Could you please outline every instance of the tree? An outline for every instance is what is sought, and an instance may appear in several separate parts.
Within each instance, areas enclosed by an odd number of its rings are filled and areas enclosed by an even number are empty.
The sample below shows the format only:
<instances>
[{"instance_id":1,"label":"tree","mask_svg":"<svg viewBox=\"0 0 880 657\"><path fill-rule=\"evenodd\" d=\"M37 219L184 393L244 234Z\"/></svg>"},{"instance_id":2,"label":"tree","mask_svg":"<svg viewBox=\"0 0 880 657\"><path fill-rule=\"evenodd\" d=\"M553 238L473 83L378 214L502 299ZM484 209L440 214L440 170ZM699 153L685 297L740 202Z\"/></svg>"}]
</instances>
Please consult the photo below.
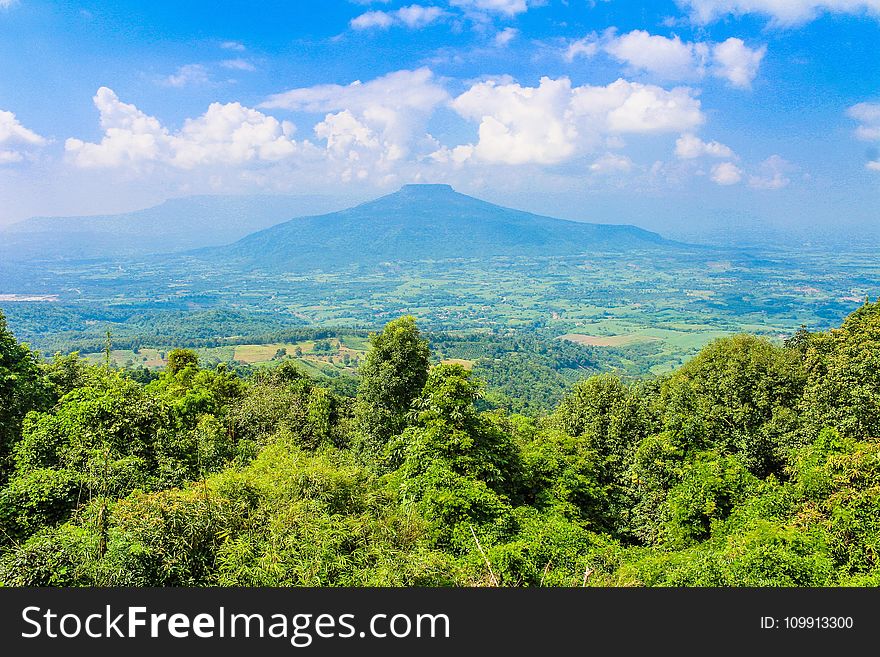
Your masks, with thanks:
<instances>
[{"instance_id":1,"label":"tree","mask_svg":"<svg viewBox=\"0 0 880 657\"><path fill-rule=\"evenodd\" d=\"M480 396L480 383L474 380L471 373L458 364L439 364L431 369L421 396L413 404L419 411L416 423L387 446L386 451L400 454L401 466L395 474L402 481L399 489L403 499L414 501L431 523L436 540L441 544L454 546L458 549L469 549L473 546L470 525L483 525L479 532L485 537L487 532L497 538L508 534L511 528L509 499L518 493L522 477L519 453L509 436L474 408L474 401Z\"/></svg>"},{"instance_id":2,"label":"tree","mask_svg":"<svg viewBox=\"0 0 880 657\"><path fill-rule=\"evenodd\" d=\"M805 375L799 351L776 346L765 339L742 334L716 340L664 382L661 393L665 429L673 432L679 442L688 449L716 448L724 454L740 454L749 470L759 477L781 473L788 453L797 445L795 408L804 389Z\"/></svg>"},{"instance_id":3,"label":"tree","mask_svg":"<svg viewBox=\"0 0 880 657\"><path fill-rule=\"evenodd\" d=\"M824 427L834 427L847 437L880 436L880 302L864 305L848 317L841 328L813 337L806 356L807 384L800 407L808 439L813 440Z\"/></svg>"},{"instance_id":4,"label":"tree","mask_svg":"<svg viewBox=\"0 0 880 657\"><path fill-rule=\"evenodd\" d=\"M430 353L427 340L422 338L413 316L404 316L387 324L382 332L371 334L370 339L371 346L360 369L362 378L359 393L358 417L370 443L381 445L404 428L412 403L420 394L427 380L430 361Z\"/></svg>"},{"instance_id":5,"label":"tree","mask_svg":"<svg viewBox=\"0 0 880 657\"><path fill-rule=\"evenodd\" d=\"M179 372L189 367L197 368L199 360L197 355L194 351L186 349L174 349L168 353L167 370L170 374L175 375Z\"/></svg>"},{"instance_id":6,"label":"tree","mask_svg":"<svg viewBox=\"0 0 880 657\"><path fill-rule=\"evenodd\" d=\"M0 311L0 484L6 479L10 465L10 457L13 446L20 438L22 420L28 411L38 409L51 402L51 385L42 375L39 365L38 356L25 345L18 342L7 326L5 317Z\"/></svg>"}]
</instances>

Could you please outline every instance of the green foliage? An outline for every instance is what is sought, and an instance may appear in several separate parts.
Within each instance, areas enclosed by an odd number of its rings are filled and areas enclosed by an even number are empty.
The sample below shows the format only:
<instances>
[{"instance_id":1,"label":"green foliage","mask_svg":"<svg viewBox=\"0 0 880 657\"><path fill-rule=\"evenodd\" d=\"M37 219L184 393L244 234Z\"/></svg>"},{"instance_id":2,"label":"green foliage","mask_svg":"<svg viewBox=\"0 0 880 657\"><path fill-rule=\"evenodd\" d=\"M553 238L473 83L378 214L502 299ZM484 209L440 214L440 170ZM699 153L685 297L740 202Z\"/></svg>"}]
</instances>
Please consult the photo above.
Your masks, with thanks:
<instances>
[{"instance_id":1,"label":"green foliage","mask_svg":"<svg viewBox=\"0 0 880 657\"><path fill-rule=\"evenodd\" d=\"M605 373L576 382L549 415L525 416L487 409L485 386L475 372L449 363L428 368L430 354L411 317L395 321L374 337L359 395L354 400L310 378L290 359L242 374L227 367L201 368L186 353L157 377L144 383L111 368L89 365L73 353L41 364L27 348L2 338L5 393L15 402L3 410L12 453L0 491L0 584L27 586L432 586L436 585L519 586L811 586L880 584L880 451L875 414L880 392L874 343L880 312L869 304L839 329L826 334L800 334L784 347L744 335L709 344L693 361L662 379L630 383Z\"/></svg>"},{"instance_id":2,"label":"green foliage","mask_svg":"<svg viewBox=\"0 0 880 657\"><path fill-rule=\"evenodd\" d=\"M686 545L704 540L710 536L713 525L726 519L734 508L742 504L744 500L757 486L757 479L747 471L738 458L710 453L697 454L694 459L687 462L681 474L680 482L669 491L666 501L668 522L665 528L664 539L673 545Z\"/></svg>"},{"instance_id":3,"label":"green foliage","mask_svg":"<svg viewBox=\"0 0 880 657\"><path fill-rule=\"evenodd\" d=\"M196 353L191 350L185 349L173 349L167 355L167 371L172 375L176 375L187 368L198 368L198 357Z\"/></svg>"},{"instance_id":4,"label":"green foliage","mask_svg":"<svg viewBox=\"0 0 880 657\"><path fill-rule=\"evenodd\" d=\"M82 476L77 472L66 469L53 469L45 468L30 471L14 477L8 483L0 492L0 543L22 540L46 526L52 526L66 519L71 510L76 507L82 494Z\"/></svg>"},{"instance_id":5,"label":"green foliage","mask_svg":"<svg viewBox=\"0 0 880 657\"><path fill-rule=\"evenodd\" d=\"M775 346L766 340L746 335L738 335L715 341L702 350L698 355L664 382L661 394L664 427L675 433L683 443L692 449L716 448L726 454L739 454L750 471L759 476L782 473L788 451L792 447L790 435L795 429L794 410L803 391L806 378L796 352Z\"/></svg>"},{"instance_id":6,"label":"green foliage","mask_svg":"<svg viewBox=\"0 0 880 657\"><path fill-rule=\"evenodd\" d=\"M19 438L22 420L29 411L45 407L50 401L50 385L43 377L39 367L37 355L26 346L17 342L7 326L5 316L0 311L0 484L4 481L9 474L11 452Z\"/></svg>"},{"instance_id":7,"label":"green foliage","mask_svg":"<svg viewBox=\"0 0 880 657\"><path fill-rule=\"evenodd\" d=\"M370 348L360 369L361 379L358 414L360 423L366 434L366 447L368 451L379 449L392 436L404 427L412 402L420 393L426 381L430 360L428 341L421 336L413 317L407 316L388 323L382 332L370 335Z\"/></svg>"},{"instance_id":8,"label":"green foliage","mask_svg":"<svg viewBox=\"0 0 880 657\"><path fill-rule=\"evenodd\" d=\"M814 435L824 427L835 427L844 435L853 437L868 436L880 436L880 303L864 305L848 317L841 328L821 335L814 336L806 353L806 367L809 379L799 407L808 435Z\"/></svg>"}]
</instances>

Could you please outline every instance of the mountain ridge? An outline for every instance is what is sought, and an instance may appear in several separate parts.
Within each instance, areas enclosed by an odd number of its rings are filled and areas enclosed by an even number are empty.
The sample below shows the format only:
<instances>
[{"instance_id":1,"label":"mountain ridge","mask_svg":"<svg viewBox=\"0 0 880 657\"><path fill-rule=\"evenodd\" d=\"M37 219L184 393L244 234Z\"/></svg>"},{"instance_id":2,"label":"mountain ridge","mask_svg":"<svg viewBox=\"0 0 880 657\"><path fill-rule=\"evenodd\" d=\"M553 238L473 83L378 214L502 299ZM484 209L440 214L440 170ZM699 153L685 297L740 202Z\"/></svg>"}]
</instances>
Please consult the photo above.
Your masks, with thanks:
<instances>
[{"instance_id":1,"label":"mountain ridge","mask_svg":"<svg viewBox=\"0 0 880 657\"><path fill-rule=\"evenodd\" d=\"M124 257L186 250L227 244L256 231L300 215L337 210L344 203L329 197L314 195L198 195L169 199L157 205L126 213L62 217L32 217L0 229L0 256L10 260L82 259Z\"/></svg>"},{"instance_id":2,"label":"mountain ridge","mask_svg":"<svg viewBox=\"0 0 880 657\"><path fill-rule=\"evenodd\" d=\"M630 225L590 223L559 219L503 207L457 192L450 185L405 185L398 191L338 212L296 218L253 233L229 245L194 251L192 255L210 260L215 258L253 268L298 271L337 269L348 264L373 265L388 261L439 260L509 256L576 255L590 250L615 251L643 248L679 248L685 245L665 239L659 234Z\"/></svg>"}]
</instances>

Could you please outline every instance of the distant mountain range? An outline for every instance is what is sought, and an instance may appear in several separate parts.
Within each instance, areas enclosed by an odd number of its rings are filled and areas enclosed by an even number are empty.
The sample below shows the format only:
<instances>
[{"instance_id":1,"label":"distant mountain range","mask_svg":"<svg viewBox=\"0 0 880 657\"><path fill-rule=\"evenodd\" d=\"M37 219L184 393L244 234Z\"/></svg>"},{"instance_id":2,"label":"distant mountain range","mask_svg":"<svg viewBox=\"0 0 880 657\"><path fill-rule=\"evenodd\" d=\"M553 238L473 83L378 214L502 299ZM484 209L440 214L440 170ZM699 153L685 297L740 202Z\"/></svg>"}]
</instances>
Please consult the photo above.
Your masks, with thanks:
<instances>
[{"instance_id":1,"label":"distant mountain range","mask_svg":"<svg viewBox=\"0 0 880 657\"><path fill-rule=\"evenodd\" d=\"M226 244L295 216L328 212L345 207L344 202L329 197L315 196L226 196L195 196L172 199L154 207L134 212L112 215L69 217L36 217L12 225L0 230L0 258L9 261L110 258L179 251Z\"/></svg>"},{"instance_id":2,"label":"distant mountain range","mask_svg":"<svg viewBox=\"0 0 880 657\"><path fill-rule=\"evenodd\" d=\"M388 262L485 258L511 256L562 256L586 253L693 248L632 225L599 224L557 219L499 206L455 191L448 185L413 184L402 187L399 191L347 209L337 210L339 201L317 196L198 196L174 199L155 207L125 214L87 217L33 218L0 231L0 261L14 270L48 261L125 260L133 258L156 265L160 270L179 262L179 256L169 260L167 255L185 253L188 258L229 269L298 272L343 270L353 266L374 266Z\"/></svg>"},{"instance_id":3,"label":"distant mountain range","mask_svg":"<svg viewBox=\"0 0 880 657\"><path fill-rule=\"evenodd\" d=\"M397 192L349 209L322 215L296 218L249 235L230 245L202 250L190 255L203 260L217 260L234 267L284 271L336 270L353 265L369 266L385 262L514 256L573 255L597 250L623 252L633 249L659 249L685 246L665 239L658 234L632 226L587 223L556 219L502 207L456 192L449 185L406 185Z\"/></svg>"}]
</instances>

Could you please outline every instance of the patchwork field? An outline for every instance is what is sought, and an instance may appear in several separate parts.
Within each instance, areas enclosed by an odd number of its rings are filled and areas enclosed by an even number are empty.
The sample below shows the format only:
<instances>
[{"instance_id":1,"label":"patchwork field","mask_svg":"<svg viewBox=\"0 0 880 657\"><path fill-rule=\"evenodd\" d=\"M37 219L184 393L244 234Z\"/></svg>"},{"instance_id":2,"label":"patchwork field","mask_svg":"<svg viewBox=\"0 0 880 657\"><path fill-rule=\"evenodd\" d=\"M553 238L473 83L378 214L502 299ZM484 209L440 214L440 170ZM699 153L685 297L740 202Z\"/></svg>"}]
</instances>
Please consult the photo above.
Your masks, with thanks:
<instances>
[{"instance_id":1,"label":"patchwork field","mask_svg":"<svg viewBox=\"0 0 880 657\"><path fill-rule=\"evenodd\" d=\"M586 335L574 333L570 333L558 337L559 339L568 341L583 345L605 347L618 347L645 342L657 341L661 339L652 336L640 335L622 335L602 336Z\"/></svg>"},{"instance_id":2,"label":"patchwork field","mask_svg":"<svg viewBox=\"0 0 880 657\"><path fill-rule=\"evenodd\" d=\"M310 373L326 373L329 369L351 374L355 372L368 346L367 339L356 336L343 336L322 340L307 340L296 342L230 345L231 346L194 348L203 364L209 365L221 362L244 365L261 366L292 359L298 361ZM111 363L118 367L133 368L142 367L153 370L165 368L167 361L167 354L173 346L159 347L143 347L136 350L126 349L113 349L110 353ZM103 362L106 356L103 352L90 352L82 355L92 362Z\"/></svg>"},{"instance_id":3,"label":"patchwork field","mask_svg":"<svg viewBox=\"0 0 880 657\"><path fill-rule=\"evenodd\" d=\"M162 367L166 350L180 345L196 348L205 363L228 362L259 366L294 357L306 367L335 372L354 371L367 346L367 333L404 314L415 315L422 330L433 335L448 333L475 336L474 350L447 356L475 360L492 356L480 352L479 335L527 335L546 344L565 343L596 351L596 358L631 375L659 374L679 366L714 338L739 332L755 333L779 341L802 326L819 331L836 325L868 295L877 296L880 266L873 252L842 254L795 252L761 254L732 252L725 258L630 252L625 255L597 252L578 256L512 257L473 260L402 262L337 272L308 274L223 271L180 258L173 271L159 271L150 262L61 263L45 269L19 272L21 294L58 295L55 302L3 301L2 309L15 333L45 353L78 350L99 359L108 329L117 348L111 358L120 366ZM325 329L338 336L328 343L293 334ZM4 291L20 293L9 284Z\"/></svg>"},{"instance_id":4,"label":"patchwork field","mask_svg":"<svg viewBox=\"0 0 880 657\"><path fill-rule=\"evenodd\" d=\"M475 362L474 360L463 359L457 358L449 358L441 360L441 363L446 364L455 364L460 365L466 369L469 370L473 369Z\"/></svg>"}]
</instances>

